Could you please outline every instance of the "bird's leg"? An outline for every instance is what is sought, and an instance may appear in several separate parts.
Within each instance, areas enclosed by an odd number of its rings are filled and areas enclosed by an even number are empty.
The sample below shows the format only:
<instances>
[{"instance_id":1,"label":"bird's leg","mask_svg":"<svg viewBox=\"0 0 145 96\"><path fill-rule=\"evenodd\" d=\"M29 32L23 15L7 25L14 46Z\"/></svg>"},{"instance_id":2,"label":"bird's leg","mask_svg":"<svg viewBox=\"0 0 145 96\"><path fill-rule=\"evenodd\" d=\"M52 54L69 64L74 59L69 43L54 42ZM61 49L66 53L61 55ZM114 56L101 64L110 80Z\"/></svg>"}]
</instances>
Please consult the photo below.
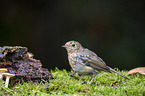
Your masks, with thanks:
<instances>
[{"instance_id":1,"label":"bird's leg","mask_svg":"<svg viewBox=\"0 0 145 96\"><path fill-rule=\"evenodd\" d=\"M79 76L79 80L82 79L81 83L84 84L86 84L87 83L84 78L84 75L78 74Z\"/></svg>"},{"instance_id":2,"label":"bird's leg","mask_svg":"<svg viewBox=\"0 0 145 96\"><path fill-rule=\"evenodd\" d=\"M76 75L76 71L75 71L71 74L69 75L72 77L74 77Z\"/></svg>"},{"instance_id":3,"label":"bird's leg","mask_svg":"<svg viewBox=\"0 0 145 96\"><path fill-rule=\"evenodd\" d=\"M88 82L90 85L93 80L95 76L94 74L92 77Z\"/></svg>"},{"instance_id":4,"label":"bird's leg","mask_svg":"<svg viewBox=\"0 0 145 96\"><path fill-rule=\"evenodd\" d=\"M76 80L77 78L78 82L83 76L83 81L80 82L83 84L88 83L84 81L84 75L78 74L79 77L75 77ZM72 77L76 76L77 72L75 70L74 73L70 74L71 78Z\"/></svg>"}]
</instances>

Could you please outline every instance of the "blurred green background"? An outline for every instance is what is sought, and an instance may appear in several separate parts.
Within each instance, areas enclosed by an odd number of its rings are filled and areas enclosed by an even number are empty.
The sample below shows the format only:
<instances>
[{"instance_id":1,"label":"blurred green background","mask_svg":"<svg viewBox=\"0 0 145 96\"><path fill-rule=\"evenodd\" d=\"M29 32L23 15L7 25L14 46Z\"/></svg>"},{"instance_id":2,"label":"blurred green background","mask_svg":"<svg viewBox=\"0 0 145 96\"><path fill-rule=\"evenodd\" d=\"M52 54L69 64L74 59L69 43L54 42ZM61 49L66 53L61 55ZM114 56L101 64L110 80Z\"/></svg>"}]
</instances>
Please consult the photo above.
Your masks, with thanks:
<instances>
[{"instance_id":1,"label":"blurred green background","mask_svg":"<svg viewBox=\"0 0 145 96\"><path fill-rule=\"evenodd\" d=\"M10 45L12 46L17 45L24 46L28 47L29 51L33 53L36 59L40 59L43 64L43 67L50 69L54 69L56 66L60 69L70 69L67 58L66 50L60 46L64 45L68 40L74 40L78 41L85 47L93 51L105 61L109 66L113 67L117 67L120 69L126 69L128 70L132 68L141 66L145 66L145 4L144 0L109 0L2 0L0 3L0 46Z\"/></svg>"}]
</instances>

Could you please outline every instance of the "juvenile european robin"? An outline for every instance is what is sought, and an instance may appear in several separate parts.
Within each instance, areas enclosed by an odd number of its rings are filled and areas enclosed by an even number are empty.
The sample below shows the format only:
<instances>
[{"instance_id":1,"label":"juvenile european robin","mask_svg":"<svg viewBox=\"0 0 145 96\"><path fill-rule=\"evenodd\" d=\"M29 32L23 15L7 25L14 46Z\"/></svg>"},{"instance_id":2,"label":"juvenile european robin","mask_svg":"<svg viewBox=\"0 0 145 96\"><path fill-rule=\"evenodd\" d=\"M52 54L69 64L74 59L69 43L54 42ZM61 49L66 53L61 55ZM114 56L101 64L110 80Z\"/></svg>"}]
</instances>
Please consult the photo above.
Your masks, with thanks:
<instances>
[{"instance_id":1,"label":"juvenile european robin","mask_svg":"<svg viewBox=\"0 0 145 96\"><path fill-rule=\"evenodd\" d=\"M123 75L122 74L118 72L106 65L104 61L93 52L88 49L82 47L82 45L78 42L74 41L70 41L68 42L64 45L61 47L65 47L67 51L69 63L73 70L78 73L84 75L89 75L93 77L89 80L89 84L91 83L95 76L101 72L101 71L110 72L112 71L127 79L129 79Z\"/></svg>"}]
</instances>

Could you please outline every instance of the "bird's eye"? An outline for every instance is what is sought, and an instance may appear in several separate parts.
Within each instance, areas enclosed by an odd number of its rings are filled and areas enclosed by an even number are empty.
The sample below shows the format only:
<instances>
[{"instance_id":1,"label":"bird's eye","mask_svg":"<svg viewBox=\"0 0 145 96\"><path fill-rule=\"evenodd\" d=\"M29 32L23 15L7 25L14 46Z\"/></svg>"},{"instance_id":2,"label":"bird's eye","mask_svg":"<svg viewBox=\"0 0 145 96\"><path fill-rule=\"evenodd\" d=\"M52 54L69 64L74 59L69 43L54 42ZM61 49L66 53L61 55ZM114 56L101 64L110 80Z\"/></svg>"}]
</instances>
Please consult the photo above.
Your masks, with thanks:
<instances>
[{"instance_id":1,"label":"bird's eye","mask_svg":"<svg viewBox=\"0 0 145 96\"><path fill-rule=\"evenodd\" d=\"M72 47L75 47L75 44L72 44Z\"/></svg>"}]
</instances>

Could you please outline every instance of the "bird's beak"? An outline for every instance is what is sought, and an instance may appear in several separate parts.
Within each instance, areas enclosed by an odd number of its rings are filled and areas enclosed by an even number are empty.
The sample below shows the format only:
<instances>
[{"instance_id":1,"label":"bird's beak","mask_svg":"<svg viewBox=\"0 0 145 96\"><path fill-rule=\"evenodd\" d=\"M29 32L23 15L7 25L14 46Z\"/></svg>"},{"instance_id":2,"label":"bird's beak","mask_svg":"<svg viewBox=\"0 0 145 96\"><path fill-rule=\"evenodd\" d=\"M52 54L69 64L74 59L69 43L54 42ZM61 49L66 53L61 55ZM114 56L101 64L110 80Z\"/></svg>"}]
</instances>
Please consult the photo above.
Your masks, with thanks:
<instances>
[{"instance_id":1,"label":"bird's beak","mask_svg":"<svg viewBox=\"0 0 145 96\"><path fill-rule=\"evenodd\" d=\"M66 47L64 44L62 47Z\"/></svg>"}]
</instances>

